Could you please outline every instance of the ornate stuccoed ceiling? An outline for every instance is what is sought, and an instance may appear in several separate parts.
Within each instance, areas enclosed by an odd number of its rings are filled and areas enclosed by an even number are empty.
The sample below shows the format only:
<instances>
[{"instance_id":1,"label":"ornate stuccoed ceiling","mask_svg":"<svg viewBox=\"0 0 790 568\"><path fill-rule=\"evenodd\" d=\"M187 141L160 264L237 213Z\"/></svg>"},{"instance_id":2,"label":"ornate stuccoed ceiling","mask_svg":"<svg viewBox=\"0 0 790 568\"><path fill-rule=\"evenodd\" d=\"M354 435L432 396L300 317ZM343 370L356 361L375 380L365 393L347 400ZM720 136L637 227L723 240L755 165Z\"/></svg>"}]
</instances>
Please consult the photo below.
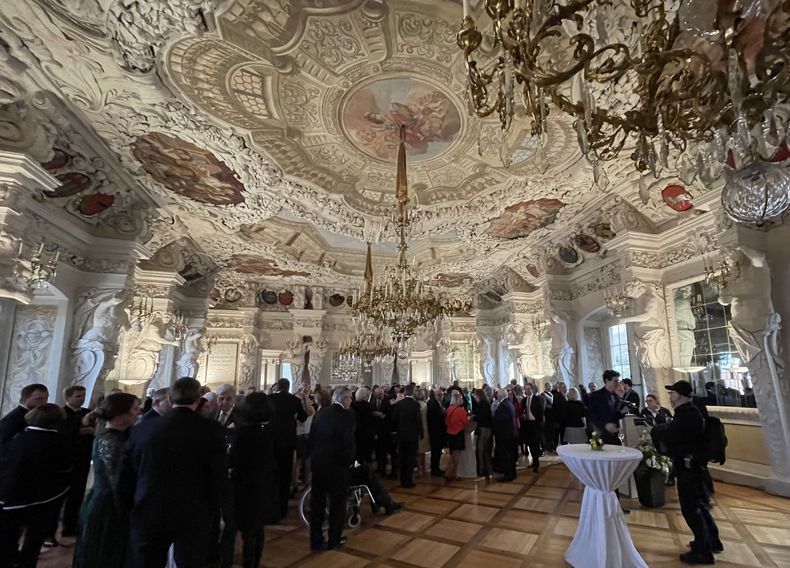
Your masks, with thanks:
<instances>
[{"instance_id":1,"label":"ornate stuccoed ceiling","mask_svg":"<svg viewBox=\"0 0 790 568\"><path fill-rule=\"evenodd\" d=\"M220 271L220 280L352 285L361 278L366 241L373 241L376 270L395 259L391 219L398 123L406 126L410 194L418 210L411 245L417 268L440 285L451 287L484 280L507 265L529 281L548 269L565 269L597 255L611 235L595 226L647 212L654 223L674 214L635 194L633 177L618 165L609 171L614 183L609 196L594 188L590 169L580 156L571 124L557 113L551 115L549 136L541 143L516 125L504 140L496 120L470 118L464 100L464 69L454 35L460 19L460 2L448 0L238 0L234 1L150 0L143 3L45 0L22 0L0 6L0 31L3 35L6 73L26 77L27 90L46 87L67 106L74 107L118 160L105 166L133 175L140 187L125 189L155 202L161 220L152 224L150 248L156 249L175 240L188 238ZM76 190L67 197L49 196L47 200L77 213L90 212L93 225L112 218L126 198L88 200Z\"/></svg>"}]
</instances>

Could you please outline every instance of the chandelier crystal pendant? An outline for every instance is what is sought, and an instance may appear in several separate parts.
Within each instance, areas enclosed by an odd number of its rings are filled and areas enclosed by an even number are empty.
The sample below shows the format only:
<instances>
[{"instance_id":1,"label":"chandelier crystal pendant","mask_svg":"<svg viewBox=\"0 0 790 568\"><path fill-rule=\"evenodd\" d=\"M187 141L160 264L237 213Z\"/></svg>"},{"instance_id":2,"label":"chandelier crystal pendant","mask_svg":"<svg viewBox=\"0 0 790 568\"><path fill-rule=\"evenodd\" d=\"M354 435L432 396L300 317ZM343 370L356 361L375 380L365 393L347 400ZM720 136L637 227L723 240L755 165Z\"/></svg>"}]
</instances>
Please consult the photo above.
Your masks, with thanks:
<instances>
[{"instance_id":1,"label":"chandelier crystal pendant","mask_svg":"<svg viewBox=\"0 0 790 568\"><path fill-rule=\"evenodd\" d=\"M397 160L395 224L399 240L398 259L395 265L386 269L377 286L372 269L371 246L368 242L365 275L365 288L352 295L352 313L379 329L388 331L399 354L410 349L412 337L430 326L437 328L442 318L450 316L471 304L460 299L446 300L420 279L407 257L408 249L407 238L409 234L412 220L409 204L406 170L405 131L402 125L400 131L400 142Z\"/></svg>"},{"instance_id":2,"label":"chandelier crystal pendant","mask_svg":"<svg viewBox=\"0 0 790 568\"><path fill-rule=\"evenodd\" d=\"M549 104L574 118L579 147L592 163L596 181L603 190L608 183L601 162L614 159L627 148L638 172L659 176L664 170L677 174L689 185L697 177L708 186L720 176L725 163L737 171L759 160L775 161L787 155L790 133L790 4L785 0L683 0L678 4L657 0L580 0L561 4L551 0L482 0L492 27L485 34L478 29L467 0L457 41L466 61L469 113L483 118L497 112L503 132L509 129L520 102L536 136L546 134ZM484 66L478 60L490 59Z\"/></svg>"}]
</instances>

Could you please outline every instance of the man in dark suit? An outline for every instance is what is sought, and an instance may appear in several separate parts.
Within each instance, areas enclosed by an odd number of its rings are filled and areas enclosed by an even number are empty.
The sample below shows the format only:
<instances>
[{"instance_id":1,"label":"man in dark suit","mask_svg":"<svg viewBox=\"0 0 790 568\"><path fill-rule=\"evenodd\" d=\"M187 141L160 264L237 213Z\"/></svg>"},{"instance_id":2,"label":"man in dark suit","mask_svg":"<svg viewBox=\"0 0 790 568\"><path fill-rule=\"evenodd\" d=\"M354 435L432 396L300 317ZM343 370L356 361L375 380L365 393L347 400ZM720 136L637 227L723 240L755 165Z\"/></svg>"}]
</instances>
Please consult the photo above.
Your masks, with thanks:
<instances>
[{"instance_id":1,"label":"man in dark suit","mask_svg":"<svg viewBox=\"0 0 790 568\"><path fill-rule=\"evenodd\" d=\"M594 429L600 434L604 444L622 445L618 436L620 420L627 410L627 405L618 396L615 392L619 382L620 374L613 370L606 370L603 374L604 387L590 394L588 411L589 417Z\"/></svg>"},{"instance_id":2,"label":"man in dark suit","mask_svg":"<svg viewBox=\"0 0 790 568\"><path fill-rule=\"evenodd\" d=\"M536 388L531 384L527 383L524 387L524 396L522 400L522 413L520 418L524 429L527 446L532 457L532 470L537 473L539 469L540 445L541 437L544 423L545 411L545 403L543 397L535 393Z\"/></svg>"},{"instance_id":3,"label":"man in dark suit","mask_svg":"<svg viewBox=\"0 0 790 568\"><path fill-rule=\"evenodd\" d=\"M276 457L278 473L278 495L280 506L281 518L286 518L288 510L288 504L291 488L293 459L296 446L296 421L305 422L307 415L303 401L290 393L290 381L282 377L277 383L277 392L271 396L275 409L275 415L273 420L274 430L276 434Z\"/></svg>"},{"instance_id":4,"label":"man in dark suit","mask_svg":"<svg viewBox=\"0 0 790 568\"><path fill-rule=\"evenodd\" d=\"M400 459L400 486L406 488L416 487L413 478L413 471L416 465L416 457L419 441L424 435L422 424L420 404L414 399L414 384L407 384L405 388L403 398L397 401L393 408L394 416L393 420L396 428L395 435L399 445L398 452Z\"/></svg>"},{"instance_id":5,"label":"man in dark suit","mask_svg":"<svg viewBox=\"0 0 790 568\"><path fill-rule=\"evenodd\" d=\"M505 482L516 479L516 465L513 447L518 434L516 428L515 408L505 389L500 389L497 393L498 404L493 417L493 430L495 439L494 456L496 467L504 474L500 481Z\"/></svg>"},{"instance_id":6,"label":"man in dark suit","mask_svg":"<svg viewBox=\"0 0 790 568\"><path fill-rule=\"evenodd\" d=\"M667 454L672 458L677 480L678 498L682 514L694 536L694 540L690 544L691 550L680 555L680 561L689 564L715 564L713 553L723 552L723 546L720 540L718 528L710 513L710 504L707 486L707 463L705 457L705 418L708 412L692 400L692 385L687 381L679 381L665 387L670 393L670 401L675 412L674 419L670 422L653 428L653 436L660 446L667 448Z\"/></svg>"},{"instance_id":7,"label":"man in dark suit","mask_svg":"<svg viewBox=\"0 0 790 568\"><path fill-rule=\"evenodd\" d=\"M212 545L217 542L221 568L232 568L237 529L235 510L235 497L234 486L229 470L224 477L220 499L220 511L223 528L220 536L219 532L220 518L218 516L213 524ZM216 420L223 430L225 446L230 451L235 441L236 397L236 390L233 385L225 384L215 390L218 408L215 414L210 418ZM215 552L212 556L216 556Z\"/></svg>"},{"instance_id":8,"label":"man in dark suit","mask_svg":"<svg viewBox=\"0 0 790 568\"><path fill-rule=\"evenodd\" d=\"M626 378L622 380L625 394L623 398L628 404L628 410L630 414L640 414L640 410L641 402L639 394L633 389L633 384L631 378Z\"/></svg>"},{"instance_id":9,"label":"man in dark suit","mask_svg":"<svg viewBox=\"0 0 790 568\"><path fill-rule=\"evenodd\" d=\"M154 391L151 396L151 408L141 416L138 423L143 422L157 418L168 412L172 407L169 397L170 389L165 387Z\"/></svg>"},{"instance_id":10,"label":"man in dark suit","mask_svg":"<svg viewBox=\"0 0 790 568\"><path fill-rule=\"evenodd\" d=\"M430 395L427 405L427 421L431 452L431 475L436 477L443 476L445 472L440 469L440 461L443 449L446 444L445 410L442 404L443 393L438 389L430 391Z\"/></svg>"},{"instance_id":11,"label":"man in dark suit","mask_svg":"<svg viewBox=\"0 0 790 568\"><path fill-rule=\"evenodd\" d=\"M371 400L375 441L375 457L377 465L377 473L382 476L387 476L387 457L391 440L389 421L390 406L389 401L382 387L377 386L373 388ZM393 472L397 464L392 463Z\"/></svg>"},{"instance_id":12,"label":"man in dark suit","mask_svg":"<svg viewBox=\"0 0 790 568\"><path fill-rule=\"evenodd\" d=\"M0 455L4 452L7 445L14 436L24 430L27 425L24 417L28 411L47 403L48 397L48 390L46 386L42 384L30 384L22 388L20 395L20 402L18 406L12 410L4 417L0 421Z\"/></svg>"},{"instance_id":13,"label":"man in dark suit","mask_svg":"<svg viewBox=\"0 0 790 568\"><path fill-rule=\"evenodd\" d=\"M332 404L315 414L312 421L309 435L310 465L312 474L311 497L310 542L311 550L318 551L324 549L323 528L326 500L329 499L329 526L327 548L332 549L340 547L346 542L341 532L345 521L347 496L349 484L349 468L353 464L356 452L354 438L354 413L349 410L352 397L350 390L346 387L337 387L332 394Z\"/></svg>"},{"instance_id":14,"label":"man in dark suit","mask_svg":"<svg viewBox=\"0 0 790 568\"><path fill-rule=\"evenodd\" d=\"M214 421L206 420L195 412L200 396L200 382L191 378L181 378L172 385L170 395L173 409L159 418L138 424L132 430L124 450L119 485L122 501L130 511L130 568L146 568L166 565L169 547L173 544L175 561L180 568L201 567L209 562L211 522L216 516L223 479L227 473L226 452L221 427Z\"/></svg>"},{"instance_id":15,"label":"man in dark suit","mask_svg":"<svg viewBox=\"0 0 790 568\"><path fill-rule=\"evenodd\" d=\"M76 537L79 512L84 497L90 469L94 436L94 429L90 426L84 425L83 420L89 411L82 407L86 397L86 388L80 385L72 385L63 390L66 403L63 408L65 412L66 418L61 428L61 432L68 442L73 462L69 490L64 502L62 537Z\"/></svg>"}]
</instances>

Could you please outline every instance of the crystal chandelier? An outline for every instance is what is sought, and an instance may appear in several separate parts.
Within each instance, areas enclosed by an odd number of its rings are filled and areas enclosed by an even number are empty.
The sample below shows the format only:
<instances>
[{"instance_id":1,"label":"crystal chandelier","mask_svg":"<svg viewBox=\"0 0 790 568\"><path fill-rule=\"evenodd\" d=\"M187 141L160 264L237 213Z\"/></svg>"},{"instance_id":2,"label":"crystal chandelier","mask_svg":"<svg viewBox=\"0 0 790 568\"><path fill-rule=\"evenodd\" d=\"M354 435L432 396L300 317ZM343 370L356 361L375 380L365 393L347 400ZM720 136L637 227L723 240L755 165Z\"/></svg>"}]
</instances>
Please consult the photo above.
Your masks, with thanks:
<instances>
[{"instance_id":1,"label":"crystal chandelier","mask_svg":"<svg viewBox=\"0 0 790 568\"><path fill-rule=\"evenodd\" d=\"M401 125L397 167L395 223L399 239L398 260L395 266L387 268L377 286L373 275L370 242L367 251L365 275L365 289L354 292L352 298L352 313L380 329L387 329L399 352L407 348L410 338L431 324L435 329L443 317L450 316L469 304L458 299L446 300L432 290L420 279L407 259L408 246L407 241L412 219L409 203L406 172L405 131Z\"/></svg>"},{"instance_id":2,"label":"crystal chandelier","mask_svg":"<svg viewBox=\"0 0 790 568\"><path fill-rule=\"evenodd\" d=\"M469 113L483 118L497 112L502 130L508 130L518 105L517 90L535 136L546 134L549 103L574 119L580 149L591 160L597 185L605 190L609 182L600 162L616 158L627 147L637 170L659 176L664 169L679 174L686 184L697 178L708 185L720 176L724 164L737 171L759 160L777 161L786 158L790 133L790 10L785 0L682 0L679 5L659 0L633 0L625 1L583 0L559 4L553 0L481 0L493 26L485 37L472 18L469 0L464 0L464 19L456 40L465 55ZM493 56L484 70L475 57Z\"/></svg>"},{"instance_id":3,"label":"crystal chandelier","mask_svg":"<svg viewBox=\"0 0 790 568\"><path fill-rule=\"evenodd\" d=\"M391 342L385 337L385 333L373 323L362 318L354 318L353 326L356 331L352 337L341 344L339 352L340 363L355 367L358 364L383 362L386 358L394 355L394 348Z\"/></svg>"},{"instance_id":4,"label":"crystal chandelier","mask_svg":"<svg viewBox=\"0 0 790 568\"><path fill-rule=\"evenodd\" d=\"M611 292L609 290L605 290L605 304L611 317L621 317L630 309L630 298L624 293L618 290Z\"/></svg>"},{"instance_id":5,"label":"crystal chandelier","mask_svg":"<svg viewBox=\"0 0 790 568\"><path fill-rule=\"evenodd\" d=\"M154 299L153 290L146 288L136 288L134 295L135 299L130 309L130 323L135 330L139 331L149 323L154 313Z\"/></svg>"},{"instance_id":6,"label":"crystal chandelier","mask_svg":"<svg viewBox=\"0 0 790 568\"><path fill-rule=\"evenodd\" d=\"M23 242L20 240L19 255L14 266L14 273L17 280L30 291L43 290L47 289L54 280L56 276L58 260L59 262L60 251L56 251L54 255L48 252L46 260L44 257L44 244L41 243L33 256L28 260L22 258Z\"/></svg>"}]
</instances>

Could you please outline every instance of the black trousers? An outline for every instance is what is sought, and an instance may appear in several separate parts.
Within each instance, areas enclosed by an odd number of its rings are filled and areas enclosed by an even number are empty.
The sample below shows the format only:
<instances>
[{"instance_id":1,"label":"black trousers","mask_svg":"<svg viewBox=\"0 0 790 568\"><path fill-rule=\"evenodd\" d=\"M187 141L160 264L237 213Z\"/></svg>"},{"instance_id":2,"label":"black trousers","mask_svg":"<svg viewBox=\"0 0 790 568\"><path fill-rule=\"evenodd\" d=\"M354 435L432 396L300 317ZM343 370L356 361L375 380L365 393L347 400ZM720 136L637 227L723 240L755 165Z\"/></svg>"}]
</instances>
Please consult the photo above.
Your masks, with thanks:
<instances>
[{"instance_id":1,"label":"black trousers","mask_svg":"<svg viewBox=\"0 0 790 568\"><path fill-rule=\"evenodd\" d=\"M400 441L398 445L398 451L400 458L400 482L401 486L408 486L413 485L413 472L416 465L416 457L418 446L418 441L410 441Z\"/></svg>"},{"instance_id":2,"label":"black trousers","mask_svg":"<svg viewBox=\"0 0 790 568\"><path fill-rule=\"evenodd\" d=\"M541 428L541 424L534 421L524 423L525 441L530 453L532 457L532 468L536 470L539 466L540 450Z\"/></svg>"},{"instance_id":3,"label":"black trousers","mask_svg":"<svg viewBox=\"0 0 790 568\"><path fill-rule=\"evenodd\" d=\"M312 470L310 522L310 541L311 549L316 550L323 548L323 528L326 502L329 498L329 526L327 547L333 548L339 545L345 520L347 497L349 485L349 471L345 468L340 469L336 468L328 471Z\"/></svg>"},{"instance_id":4,"label":"black trousers","mask_svg":"<svg viewBox=\"0 0 790 568\"><path fill-rule=\"evenodd\" d=\"M514 456L514 446L517 441L512 438L495 437L494 459L497 467L502 473L505 480L512 480L516 478L516 472Z\"/></svg>"},{"instance_id":5,"label":"black trousers","mask_svg":"<svg viewBox=\"0 0 790 568\"><path fill-rule=\"evenodd\" d=\"M222 487L220 499L221 515L223 526L220 541L220 556L222 568L232 568L234 553L237 529L235 517L235 487L231 479L226 479Z\"/></svg>"},{"instance_id":6,"label":"black trousers","mask_svg":"<svg viewBox=\"0 0 790 568\"><path fill-rule=\"evenodd\" d=\"M295 447L277 447L275 450L275 456L278 472L278 496L280 507L280 514L281 518L286 518L288 511L288 504L290 495L292 476L292 471Z\"/></svg>"},{"instance_id":7,"label":"black trousers","mask_svg":"<svg viewBox=\"0 0 790 568\"><path fill-rule=\"evenodd\" d=\"M259 568L261 561L265 538L263 523L260 523L253 526L244 528L240 530L242 536L243 564L243 568Z\"/></svg>"},{"instance_id":8,"label":"black trousers","mask_svg":"<svg viewBox=\"0 0 790 568\"><path fill-rule=\"evenodd\" d=\"M356 459L360 464L365 463L371 463L371 459L373 443L373 439L365 437L356 439Z\"/></svg>"},{"instance_id":9,"label":"black trousers","mask_svg":"<svg viewBox=\"0 0 790 568\"><path fill-rule=\"evenodd\" d=\"M45 539L51 535L51 528L52 518L56 516L61 502L60 498L56 502L33 506L18 510L0 511L0 566L14 566L20 568L36 568L41 547ZM20 550L19 541L24 529L24 539Z\"/></svg>"},{"instance_id":10,"label":"black trousers","mask_svg":"<svg viewBox=\"0 0 790 568\"><path fill-rule=\"evenodd\" d=\"M138 518L133 513L131 521L130 544L130 556L126 568L147 568L163 566L167 564L169 547L172 545L174 549L174 558L178 568L204 568L209 563L211 514L201 515L195 518L185 519L178 523L160 522L152 522L148 519Z\"/></svg>"},{"instance_id":11,"label":"black trousers","mask_svg":"<svg viewBox=\"0 0 790 568\"><path fill-rule=\"evenodd\" d=\"M436 474L440 472L440 462L443 449L445 445L443 437L431 436L430 445L430 451L431 455L430 460L431 473Z\"/></svg>"},{"instance_id":12,"label":"black trousers","mask_svg":"<svg viewBox=\"0 0 790 568\"><path fill-rule=\"evenodd\" d=\"M719 542L719 531L710 513L709 494L705 484L704 470L692 462L689 468L682 460L674 460L677 479L676 484L681 512L694 537L692 544L692 551L700 553L707 554L711 552L713 543Z\"/></svg>"}]
</instances>

